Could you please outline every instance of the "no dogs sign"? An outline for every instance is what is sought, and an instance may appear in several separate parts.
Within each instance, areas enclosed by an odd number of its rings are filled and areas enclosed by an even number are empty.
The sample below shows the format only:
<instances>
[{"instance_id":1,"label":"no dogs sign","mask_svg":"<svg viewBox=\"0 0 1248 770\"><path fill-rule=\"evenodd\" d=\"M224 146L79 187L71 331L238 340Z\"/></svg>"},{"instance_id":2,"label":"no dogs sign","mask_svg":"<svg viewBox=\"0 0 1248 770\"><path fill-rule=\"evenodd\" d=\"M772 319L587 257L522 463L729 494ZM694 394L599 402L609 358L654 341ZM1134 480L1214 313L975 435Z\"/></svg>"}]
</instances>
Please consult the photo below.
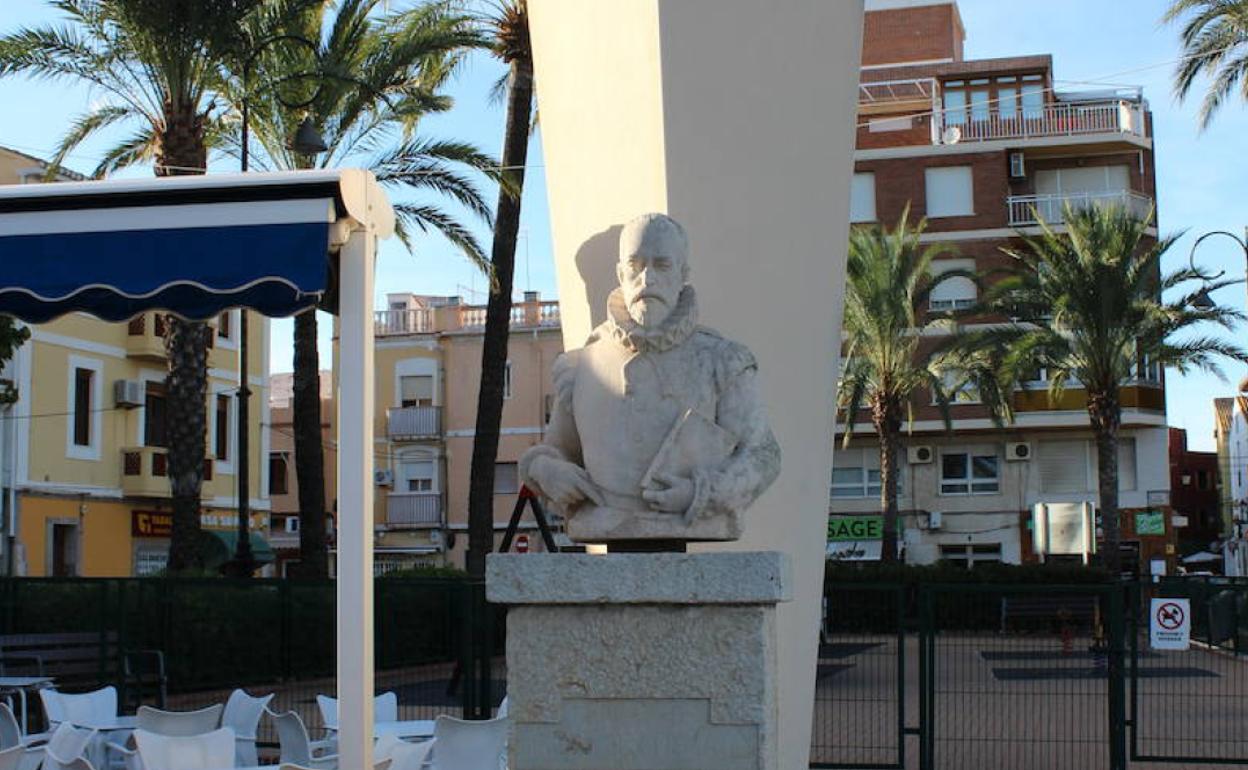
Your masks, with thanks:
<instances>
[{"instance_id":1,"label":"no dogs sign","mask_svg":"<svg viewBox=\"0 0 1248 770\"><path fill-rule=\"evenodd\" d=\"M1153 598L1150 604L1150 645L1152 649L1169 650L1187 650L1190 645L1190 600L1175 598Z\"/></svg>"}]
</instances>

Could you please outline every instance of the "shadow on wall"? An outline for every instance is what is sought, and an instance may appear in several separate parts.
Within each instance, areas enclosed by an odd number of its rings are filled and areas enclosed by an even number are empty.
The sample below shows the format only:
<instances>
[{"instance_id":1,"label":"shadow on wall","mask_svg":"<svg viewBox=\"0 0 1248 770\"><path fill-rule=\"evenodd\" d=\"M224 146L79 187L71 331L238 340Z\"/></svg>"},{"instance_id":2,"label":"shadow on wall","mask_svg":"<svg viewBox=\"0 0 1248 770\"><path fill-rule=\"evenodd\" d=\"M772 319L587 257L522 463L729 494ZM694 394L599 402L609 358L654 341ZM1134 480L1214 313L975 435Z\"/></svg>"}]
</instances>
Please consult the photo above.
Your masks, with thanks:
<instances>
[{"instance_id":1,"label":"shadow on wall","mask_svg":"<svg viewBox=\"0 0 1248 770\"><path fill-rule=\"evenodd\" d=\"M623 224L610 226L611 227L594 235L585 241L578 250L575 259L576 266L585 286L585 298L591 313L591 328L595 328L606 320L606 301L608 296L619 284L615 267L618 261L619 239Z\"/></svg>"}]
</instances>

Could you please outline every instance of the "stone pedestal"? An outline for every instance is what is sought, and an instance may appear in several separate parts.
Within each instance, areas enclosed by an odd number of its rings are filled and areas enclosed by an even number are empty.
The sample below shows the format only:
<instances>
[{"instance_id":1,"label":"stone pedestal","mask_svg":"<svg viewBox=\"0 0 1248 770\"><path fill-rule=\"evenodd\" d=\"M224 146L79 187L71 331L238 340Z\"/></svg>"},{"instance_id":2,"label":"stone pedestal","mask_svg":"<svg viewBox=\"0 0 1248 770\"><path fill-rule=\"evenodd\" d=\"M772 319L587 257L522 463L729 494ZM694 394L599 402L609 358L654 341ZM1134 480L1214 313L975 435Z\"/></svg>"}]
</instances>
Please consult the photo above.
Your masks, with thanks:
<instances>
[{"instance_id":1,"label":"stone pedestal","mask_svg":"<svg viewBox=\"0 0 1248 770\"><path fill-rule=\"evenodd\" d=\"M487 571L489 600L510 605L507 641L509 712L512 722L509 749L511 770L772 770L778 769L776 605L791 598L791 568L786 554L774 552L686 554L498 554L489 556Z\"/></svg>"}]
</instances>

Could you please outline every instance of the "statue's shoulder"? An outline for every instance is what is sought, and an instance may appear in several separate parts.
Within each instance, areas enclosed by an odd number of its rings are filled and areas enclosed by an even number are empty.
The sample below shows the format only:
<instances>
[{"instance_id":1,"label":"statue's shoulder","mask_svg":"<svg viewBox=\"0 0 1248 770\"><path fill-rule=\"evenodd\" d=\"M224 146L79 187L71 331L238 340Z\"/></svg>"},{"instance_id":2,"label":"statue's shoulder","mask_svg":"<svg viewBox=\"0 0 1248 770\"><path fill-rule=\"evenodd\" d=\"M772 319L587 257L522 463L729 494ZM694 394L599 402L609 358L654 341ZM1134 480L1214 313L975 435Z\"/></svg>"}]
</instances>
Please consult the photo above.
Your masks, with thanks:
<instances>
[{"instance_id":1,"label":"statue's shoulder","mask_svg":"<svg viewBox=\"0 0 1248 770\"><path fill-rule=\"evenodd\" d=\"M738 377L746 373L757 369L757 362L750 350L743 344L725 337L715 329L699 326L691 339L695 346L709 353L713 359L716 379L718 388L722 390Z\"/></svg>"},{"instance_id":2,"label":"statue's shoulder","mask_svg":"<svg viewBox=\"0 0 1248 770\"><path fill-rule=\"evenodd\" d=\"M604 323L595 328L590 334L583 347L566 351L558 355L552 365L552 377L558 400L570 402L576 379L577 371L590 348L601 343L605 337L607 324Z\"/></svg>"}]
</instances>

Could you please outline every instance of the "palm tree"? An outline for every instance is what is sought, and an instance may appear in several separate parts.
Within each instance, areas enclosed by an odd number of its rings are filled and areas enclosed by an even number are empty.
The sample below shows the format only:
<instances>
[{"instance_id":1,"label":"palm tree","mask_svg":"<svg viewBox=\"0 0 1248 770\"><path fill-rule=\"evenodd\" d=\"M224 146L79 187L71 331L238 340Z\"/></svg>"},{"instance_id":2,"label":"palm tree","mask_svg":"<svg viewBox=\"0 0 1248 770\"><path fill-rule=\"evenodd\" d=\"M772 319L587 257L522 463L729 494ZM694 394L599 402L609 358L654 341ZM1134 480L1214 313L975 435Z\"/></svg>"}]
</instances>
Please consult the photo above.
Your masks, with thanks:
<instances>
[{"instance_id":1,"label":"palm tree","mask_svg":"<svg viewBox=\"0 0 1248 770\"><path fill-rule=\"evenodd\" d=\"M1204 76L1210 79L1201 107L1199 119L1202 128L1207 127L1218 110L1236 91L1241 98L1248 98L1248 0L1174 0L1162 20L1167 23L1174 23L1191 14L1183 24L1181 34L1184 55L1175 70L1175 92L1181 101L1186 99L1197 80Z\"/></svg>"},{"instance_id":2,"label":"palm tree","mask_svg":"<svg viewBox=\"0 0 1248 770\"><path fill-rule=\"evenodd\" d=\"M1070 385L1082 388L1097 451L1099 507L1104 534L1106 567L1116 576L1121 570L1118 480L1118 438L1122 408L1120 390L1124 383L1139 379L1160 379L1162 367L1173 367L1181 373L1194 369L1216 372L1219 356L1248 362L1248 351L1199 330L1199 325L1209 323L1229 330L1245 316L1230 308L1197 306L1202 293L1227 284L1217 281L1194 291L1182 291L1182 284L1206 278L1191 266L1162 275L1161 260L1176 238L1154 239L1147 233L1152 217L1141 218L1121 206L1070 208L1064 211L1065 232L1058 232L1042 222L1040 235L1023 238L1023 248L1003 250L1014 262L983 294L982 311L1010 321L967 331L957 341L958 352L996 372L1002 392L1008 392L1022 379L1033 379L1038 368L1048 382L1050 397L1055 400ZM1168 301L1163 295L1178 292ZM999 404L1008 411L1008 400Z\"/></svg>"},{"instance_id":3,"label":"palm tree","mask_svg":"<svg viewBox=\"0 0 1248 770\"><path fill-rule=\"evenodd\" d=\"M859 410L866 408L880 443L880 507L884 517L884 560L895 560L898 511L898 457L903 446L902 425L911 418L911 398L925 390L932 392L948 426L950 402L974 374L953 370L937 349L922 343L933 334L949 334L952 330L949 315L928 313L926 309L931 291L943 281L967 274L959 269L931 275L932 261L944 252L942 245L923 247L919 241L926 222L910 226L908 208L892 230L879 225L856 227L851 231L846 272L846 289L843 320L843 362L838 397L844 432L844 444L848 446ZM982 389L992 393L991 382Z\"/></svg>"},{"instance_id":4,"label":"palm tree","mask_svg":"<svg viewBox=\"0 0 1248 770\"><path fill-rule=\"evenodd\" d=\"M333 11L323 5L307 13L280 34L317 42L311 45L276 45L255 58L252 76L243 83L244 60L234 61L225 98L237 106L248 100L252 133L262 151L255 159L257 167L283 169L361 165L372 169L380 182L399 195L414 192L444 195L487 224L492 220L489 208L466 170L477 169L492 175L496 162L467 143L424 139L415 133L421 117L451 108L450 99L438 93L465 52L485 45L473 18L458 12L456 2L431 2L394 15L379 16L375 13L382 0L346 0ZM312 309L295 316L293 410L300 517L300 574L305 577L326 577L328 565L316 310ZM400 200L395 204L399 236L410 249L415 231L438 231L479 267L487 265L484 253L468 226L429 200ZM318 159L296 153L289 142L301 121L308 118L325 140L328 149ZM220 134L227 150L237 151L235 131ZM252 39L260 39L261 30L252 30Z\"/></svg>"},{"instance_id":5,"label":"palm tree","mask_svg":"<svg viewBox=\"0 0 1248 770\"><path fill-rule=\"evenodd\" d=\"M85 0L57 0L51 3L68 17L65 25L20 30L0 39L0 76L19 74L48 79L73 80L89 84L105 94L107 100L76 119L48 171L53 176L66 155L89 136L107 127L133 126L133 133L110 152L96 171L98 175L125 164L153 160L157 176L205 173L213 94L220 68L249 18L263 12L276 15L311 0ZM205 450L206 362L209 326L171 317L166 342L168 357L169 474L173 499L173 526L168 567L174 573L199 567L200 502Z\"/></svg>"},{"instance_id":6,"label":"palm tree","mask_svg":"<svg viewBox=\"0 0 1248 770\"><path fill-rule=\"evenodd\" d=\"M486 555L493 549L494 478L504 397L505 373L508 349L515 258L529 137L533 121L533 65L526 0L500 0L489 23L493 31L495 55L508 65L507 94L502 161L502 182L500 186L490 264L492 278L487 306L482 355L482 368L475 427L469 491L469 543L466 568L470 575L484 577Z\"/></svg>"}]
</instances>

